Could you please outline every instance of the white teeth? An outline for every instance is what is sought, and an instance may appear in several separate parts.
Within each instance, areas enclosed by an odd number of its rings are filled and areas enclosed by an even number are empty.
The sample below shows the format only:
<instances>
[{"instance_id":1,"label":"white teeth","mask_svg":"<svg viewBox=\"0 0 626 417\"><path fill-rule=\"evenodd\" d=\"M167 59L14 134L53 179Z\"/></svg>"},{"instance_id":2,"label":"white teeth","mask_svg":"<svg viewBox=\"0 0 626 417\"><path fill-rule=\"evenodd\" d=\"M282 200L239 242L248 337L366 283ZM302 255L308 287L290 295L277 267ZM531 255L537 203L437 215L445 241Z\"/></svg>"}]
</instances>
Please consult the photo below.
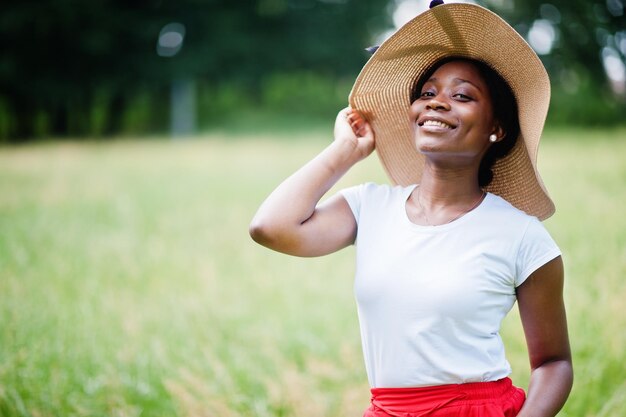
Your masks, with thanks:
<instances>
[{"instance_id":1,"label":"white teeth","mask_svg":"<svg viewBox=\"0 0 626 417\"><path fill-rule=\"evenodd\" d=\"M423 124L423 126L435 126L449 129L453 128L451 126L443 122L434 120L426 120Z\"/></svg>"}]
</instances>

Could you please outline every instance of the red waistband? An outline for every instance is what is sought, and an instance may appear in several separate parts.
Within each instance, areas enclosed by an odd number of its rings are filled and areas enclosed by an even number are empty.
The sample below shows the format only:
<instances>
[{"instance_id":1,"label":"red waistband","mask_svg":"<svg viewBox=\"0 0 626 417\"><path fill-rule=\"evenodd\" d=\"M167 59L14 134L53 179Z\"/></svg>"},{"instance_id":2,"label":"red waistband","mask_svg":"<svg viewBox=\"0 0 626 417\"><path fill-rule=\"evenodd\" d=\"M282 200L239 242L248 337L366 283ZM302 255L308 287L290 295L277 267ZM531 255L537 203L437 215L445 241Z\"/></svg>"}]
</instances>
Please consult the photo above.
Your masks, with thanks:
<instances>
[{"instance_id":1,"label":"red waistband","mask_svg":"<svg viewBox=\"0 0 626 417\"><path fill-rule=\"evenodd\" d=\"M408 413L417 415L447 406L452 404L457 405L478 404L488 402L494 402L509 401L511 397L525 396L522 390L512 385L511 379L507 377L498 381L456 384L411 388L371 388L372 395L371 402L373 406L382 410L391 415L404 415Z\"/></svg>"}]
</instances>

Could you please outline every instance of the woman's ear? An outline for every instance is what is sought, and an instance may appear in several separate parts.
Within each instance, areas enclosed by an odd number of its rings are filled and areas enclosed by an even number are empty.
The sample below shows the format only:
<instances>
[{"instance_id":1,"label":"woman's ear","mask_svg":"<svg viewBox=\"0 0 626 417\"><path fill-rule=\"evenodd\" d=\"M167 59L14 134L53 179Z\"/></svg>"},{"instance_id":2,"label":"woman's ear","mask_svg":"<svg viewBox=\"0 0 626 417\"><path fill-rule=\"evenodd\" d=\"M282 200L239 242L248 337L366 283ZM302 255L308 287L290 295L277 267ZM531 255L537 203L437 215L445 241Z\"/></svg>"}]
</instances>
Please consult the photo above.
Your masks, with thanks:
<instances>
[{"instance_id":1,"label":"woman's ear","mask_svg":"<svg viewBox=\"0 0 626 417\"><path fill-rule=\"evenodd\" d=\"M496 122L492 131L491 134L495 134L497 138L495 142L499 142L504 139L506 135L506 131L501 127L500 123Z\"/></svg>"}]
</instances>

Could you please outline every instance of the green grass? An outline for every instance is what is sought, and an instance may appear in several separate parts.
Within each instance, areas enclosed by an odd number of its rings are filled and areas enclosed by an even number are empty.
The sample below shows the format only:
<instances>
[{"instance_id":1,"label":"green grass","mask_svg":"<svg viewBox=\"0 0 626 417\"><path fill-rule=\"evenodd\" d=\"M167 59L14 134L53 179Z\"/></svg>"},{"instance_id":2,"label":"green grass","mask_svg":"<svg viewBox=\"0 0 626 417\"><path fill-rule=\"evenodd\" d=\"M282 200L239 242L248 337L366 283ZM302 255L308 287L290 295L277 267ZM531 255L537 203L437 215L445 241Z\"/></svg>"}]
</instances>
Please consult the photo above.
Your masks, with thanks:
<instances>
[{"instance_id":1,"label":"green grass","mask_svg":"<svg viewBox=\"0 0 626 417\"><path fill-rule=\"evenodd\" d=\"M122 140L106 143L50 143L0 148L0 416L360 416L369 401L352 292L353 248L319 259L300 259L277 254L254 244L247 235L247 225L259 203L278 182L323 148L330 139L318 131L310 134L289 135L213 134L187 141ZM543 177L557 205L557 214L545 223L564 252L567 273L566 294L576 375L574 390L561 416L596 417L620 415L626 407L626 282L626 130L604 131L548 131L539 156ZM506 319L503 331L516 382L524 387L528 380L527 356L516 312ZM337 187L369 180L386 181L374 156L353 169Z\"/></svg>"}]
</instances>

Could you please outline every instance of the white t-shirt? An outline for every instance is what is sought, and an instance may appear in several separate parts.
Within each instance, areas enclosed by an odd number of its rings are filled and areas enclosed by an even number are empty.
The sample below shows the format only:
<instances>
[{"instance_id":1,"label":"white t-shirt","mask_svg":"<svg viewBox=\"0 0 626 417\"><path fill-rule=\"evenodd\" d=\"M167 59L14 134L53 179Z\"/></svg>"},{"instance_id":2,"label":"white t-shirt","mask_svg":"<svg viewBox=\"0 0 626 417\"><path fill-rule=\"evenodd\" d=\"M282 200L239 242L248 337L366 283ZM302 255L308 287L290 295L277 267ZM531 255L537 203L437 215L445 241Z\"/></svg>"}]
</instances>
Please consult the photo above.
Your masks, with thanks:
<instances>
[{"instance_id":1,"label":"white t-shirt","mask_svg":"<svg viewBox=\"0 0 626 417\"><path fill-rule=\"evenodd\" d=\"M343 190L342 194L350 206L357 222L355 295L357 303L364 357L370 386L378 388L427 386L458 383L493 381L506 377L511 371L499 332L501 321L516 302L515 289L535 270L560 255L560 250L538 219L518 210L499 196L489 193L478 207L450 223L436 226L419 226L410 221L406 213L405 202L415 187L394 187L369 183Z\"/></svg>"}]
</instances>

